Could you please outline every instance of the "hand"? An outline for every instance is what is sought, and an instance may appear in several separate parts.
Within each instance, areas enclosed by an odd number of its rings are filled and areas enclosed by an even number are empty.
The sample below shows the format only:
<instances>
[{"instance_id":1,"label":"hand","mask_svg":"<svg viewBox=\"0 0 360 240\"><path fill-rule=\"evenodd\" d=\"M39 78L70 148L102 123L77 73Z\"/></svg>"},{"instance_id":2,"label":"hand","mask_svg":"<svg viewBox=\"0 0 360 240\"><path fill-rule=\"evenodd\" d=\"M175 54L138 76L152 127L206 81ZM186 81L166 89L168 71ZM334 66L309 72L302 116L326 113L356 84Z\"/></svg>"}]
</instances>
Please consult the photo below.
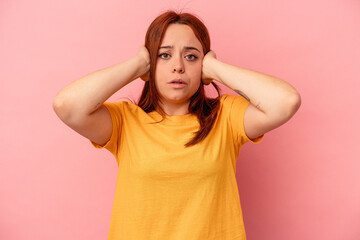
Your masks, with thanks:
<instances>
[{"instance_id":1,"label":"hand","mask_svg":"<svg viewBox=\"0 0 360 240\"><path fill-rule=\"evenodd\" d=\"M211 74L211 70L212 70L210 66L209 66L211 61L214 59L216 59L216 55L214 51L211 50L204 56L202 64L202 81L205 85L209 85L212 81L214 79Z\"/></svg>"},{"instance_id":2,"label":"hand","mask_svg":"<svg viewBox=\"0 0 360 240\"><path fill-rule=\"evenodd\" d=\"M146 47L144 46L145 45L141 46L138 52L137 57L138 58L140 63L142 67L141 66L140 78L145 81L149 81L149 77L150 63L150 56L148 51Z\"/></svg>"}]
</instances>

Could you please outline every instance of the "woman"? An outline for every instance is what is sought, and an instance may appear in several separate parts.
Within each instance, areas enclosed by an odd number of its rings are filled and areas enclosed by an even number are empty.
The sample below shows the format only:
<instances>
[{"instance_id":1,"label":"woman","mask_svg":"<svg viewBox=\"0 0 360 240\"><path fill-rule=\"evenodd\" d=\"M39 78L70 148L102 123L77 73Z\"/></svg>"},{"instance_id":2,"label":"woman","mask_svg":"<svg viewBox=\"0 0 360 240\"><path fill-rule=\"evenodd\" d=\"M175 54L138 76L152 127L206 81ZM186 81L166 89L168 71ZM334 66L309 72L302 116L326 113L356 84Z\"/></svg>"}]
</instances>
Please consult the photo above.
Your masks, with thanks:
<instances>
[{"instance_id":1,"label":"woman","mask_svg":"<svg viewBox=\"0 0 360 240\"><path fill-rule=\"evenodd\" d=\"M109 234L109 239L146 240L154 239L181 240L219 239L224 240L246 239L235 174L236 160L242 145L249 141L258 143L265 133L281 125L290 119L300 106L300 96L292 86L282 80L260 73L230 65L217 60L214 52L210 50L210 41L207 29L200 20L191 14L168 11L157 17L149 27L145 41L145 47L141 47L136 56L124 62L90 74L70 84L60 91L53 101L54 108L61 120L73 129L90 140L95 147L100 148L104 147L114 154L119 167ZM128 102L109 103L105 101L119 89L139 77L146 81L138 106ZM215 99L206 98L204 92L204 85L212 83L217 88L212 79L224 84L237 92L240 96L223 95Z\"/></svg>"}]
</instances>

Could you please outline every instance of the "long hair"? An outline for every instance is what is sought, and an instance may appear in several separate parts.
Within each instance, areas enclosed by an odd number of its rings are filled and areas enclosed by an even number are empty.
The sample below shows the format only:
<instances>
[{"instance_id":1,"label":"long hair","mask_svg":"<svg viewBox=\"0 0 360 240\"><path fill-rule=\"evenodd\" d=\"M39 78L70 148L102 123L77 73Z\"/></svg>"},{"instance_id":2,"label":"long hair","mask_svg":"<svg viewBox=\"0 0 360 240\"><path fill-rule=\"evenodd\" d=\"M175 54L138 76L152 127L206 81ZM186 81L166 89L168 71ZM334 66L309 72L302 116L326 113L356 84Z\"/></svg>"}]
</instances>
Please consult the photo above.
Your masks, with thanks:
<instances>
[{"instance_id":1,"label":"long hair","mask_svg":"<svg viewBox=\"0 0 360 240\"><path fill-rule=\"evenodd\" d=\"M195 35L202 45L203 49L204 55L210 51L210 39L208 31L206 27L198 18L191 14L187 13L181 13L179 14L173 11L168 11L158 16L150 25L145 36L145 46L148 50L150 55L150 60L149 81L146 82L144 87L138 104L145 112L149 112L157 110L164 118L166 114L159 104L159 95L155 83L155 72L159 48L168 25L173 23L184 24L188 25L193 31ZM200 123L200 127L198 131L194 133L195 136L189 142L184 145L187 147L199 143L208 135L216 119L219 107L220 88L213 82L211 82L218 94L218 97L214 99L207 98L205 95L204 84L201 82L200 86L196 93L190 98L190 103L188 109L189 113L196 115Z\"/></svg>"}]
</instances>

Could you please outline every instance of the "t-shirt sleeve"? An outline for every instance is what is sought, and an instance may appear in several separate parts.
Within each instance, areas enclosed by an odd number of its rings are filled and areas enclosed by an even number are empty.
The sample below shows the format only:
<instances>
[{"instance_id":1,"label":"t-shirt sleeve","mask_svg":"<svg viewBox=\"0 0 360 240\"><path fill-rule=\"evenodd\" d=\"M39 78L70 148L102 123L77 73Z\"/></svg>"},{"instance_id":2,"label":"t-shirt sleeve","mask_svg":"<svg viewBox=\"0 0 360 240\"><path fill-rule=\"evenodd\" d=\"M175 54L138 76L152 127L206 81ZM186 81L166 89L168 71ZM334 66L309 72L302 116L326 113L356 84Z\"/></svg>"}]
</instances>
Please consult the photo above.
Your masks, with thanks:
<instances>
[{"instance_id":1,"label":"t-shirt sleeve","mask_svg":"<svg viewBox=\"0 0 360 240\"><path fill-rule=\"evenodd\" d=\"M105 106L108 110L111 116L112 122L112 134L108 142L103 145L101 145L97 144L90 140L91 144L96 148L100 149L104 148L108 150L113 154L116 155L117 153L118 147L118 143L120 140L120 136L123 120L123 107L122 102L105 102L104 104Z\"/></svg>"},{"instance_id":2,"label":"t-shirt sleeve","mask_svg":"<svg viewBox=\"0 0 360 240\"><path fill-rule=\"evenodd\" d=\"M240 96L233 96L228 94L223 96L223 108L225 108L227 113L229 114L229 119L233 134L234 137L237 142L241 145L245 144L247 142L257 143L261 142L264 136L264 135L261 136L255 139L250 139L246 134L244 124L244 119L246 110L250 103L250 102L245 99L244 97Z\"/></svg>"}]
</instances>

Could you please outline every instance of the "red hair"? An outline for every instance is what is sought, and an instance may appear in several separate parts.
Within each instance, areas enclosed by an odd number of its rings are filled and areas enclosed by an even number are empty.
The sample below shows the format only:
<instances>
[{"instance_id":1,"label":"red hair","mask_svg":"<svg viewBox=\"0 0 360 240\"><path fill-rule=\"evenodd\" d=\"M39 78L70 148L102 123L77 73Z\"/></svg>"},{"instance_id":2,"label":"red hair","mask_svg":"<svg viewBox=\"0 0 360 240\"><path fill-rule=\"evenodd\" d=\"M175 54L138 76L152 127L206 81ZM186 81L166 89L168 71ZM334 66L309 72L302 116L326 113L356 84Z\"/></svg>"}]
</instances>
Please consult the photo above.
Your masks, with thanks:
<instances>
[{"instance_id":1,"label":"red hair","mask_svg":"<svg viewBox=\"0 0 360 240\"><path fill-rule=\"evenodd\" d=\"M165 114L159 103L159 95L154 81L157 58L159 48L168 25L174 23L181 24L185 24L191 28L195 35L202 45L204 54L210 51L210 39L208 31L206 27L198 18L191 14L187 13L181 13L179 14L173 11L168 11L158 16L150 25L145 36L145 46L148 50L150 55L150 62L149 81L146 82L144 87L138 104L145 112L149 112L157 110L164 118ZM185 146L195 145L204 139L210 131L216 119L219 107L219 101L220 91L218 86L213 82L211 83L215 88L218 93L218 97L214 99L207 98L205 95L204 84L201 82L200 86L196 93L190 98L189 113L196 115L200 124L200 128L195 134L194 138L189 141Z\"/></svg>"}]
</instances>

